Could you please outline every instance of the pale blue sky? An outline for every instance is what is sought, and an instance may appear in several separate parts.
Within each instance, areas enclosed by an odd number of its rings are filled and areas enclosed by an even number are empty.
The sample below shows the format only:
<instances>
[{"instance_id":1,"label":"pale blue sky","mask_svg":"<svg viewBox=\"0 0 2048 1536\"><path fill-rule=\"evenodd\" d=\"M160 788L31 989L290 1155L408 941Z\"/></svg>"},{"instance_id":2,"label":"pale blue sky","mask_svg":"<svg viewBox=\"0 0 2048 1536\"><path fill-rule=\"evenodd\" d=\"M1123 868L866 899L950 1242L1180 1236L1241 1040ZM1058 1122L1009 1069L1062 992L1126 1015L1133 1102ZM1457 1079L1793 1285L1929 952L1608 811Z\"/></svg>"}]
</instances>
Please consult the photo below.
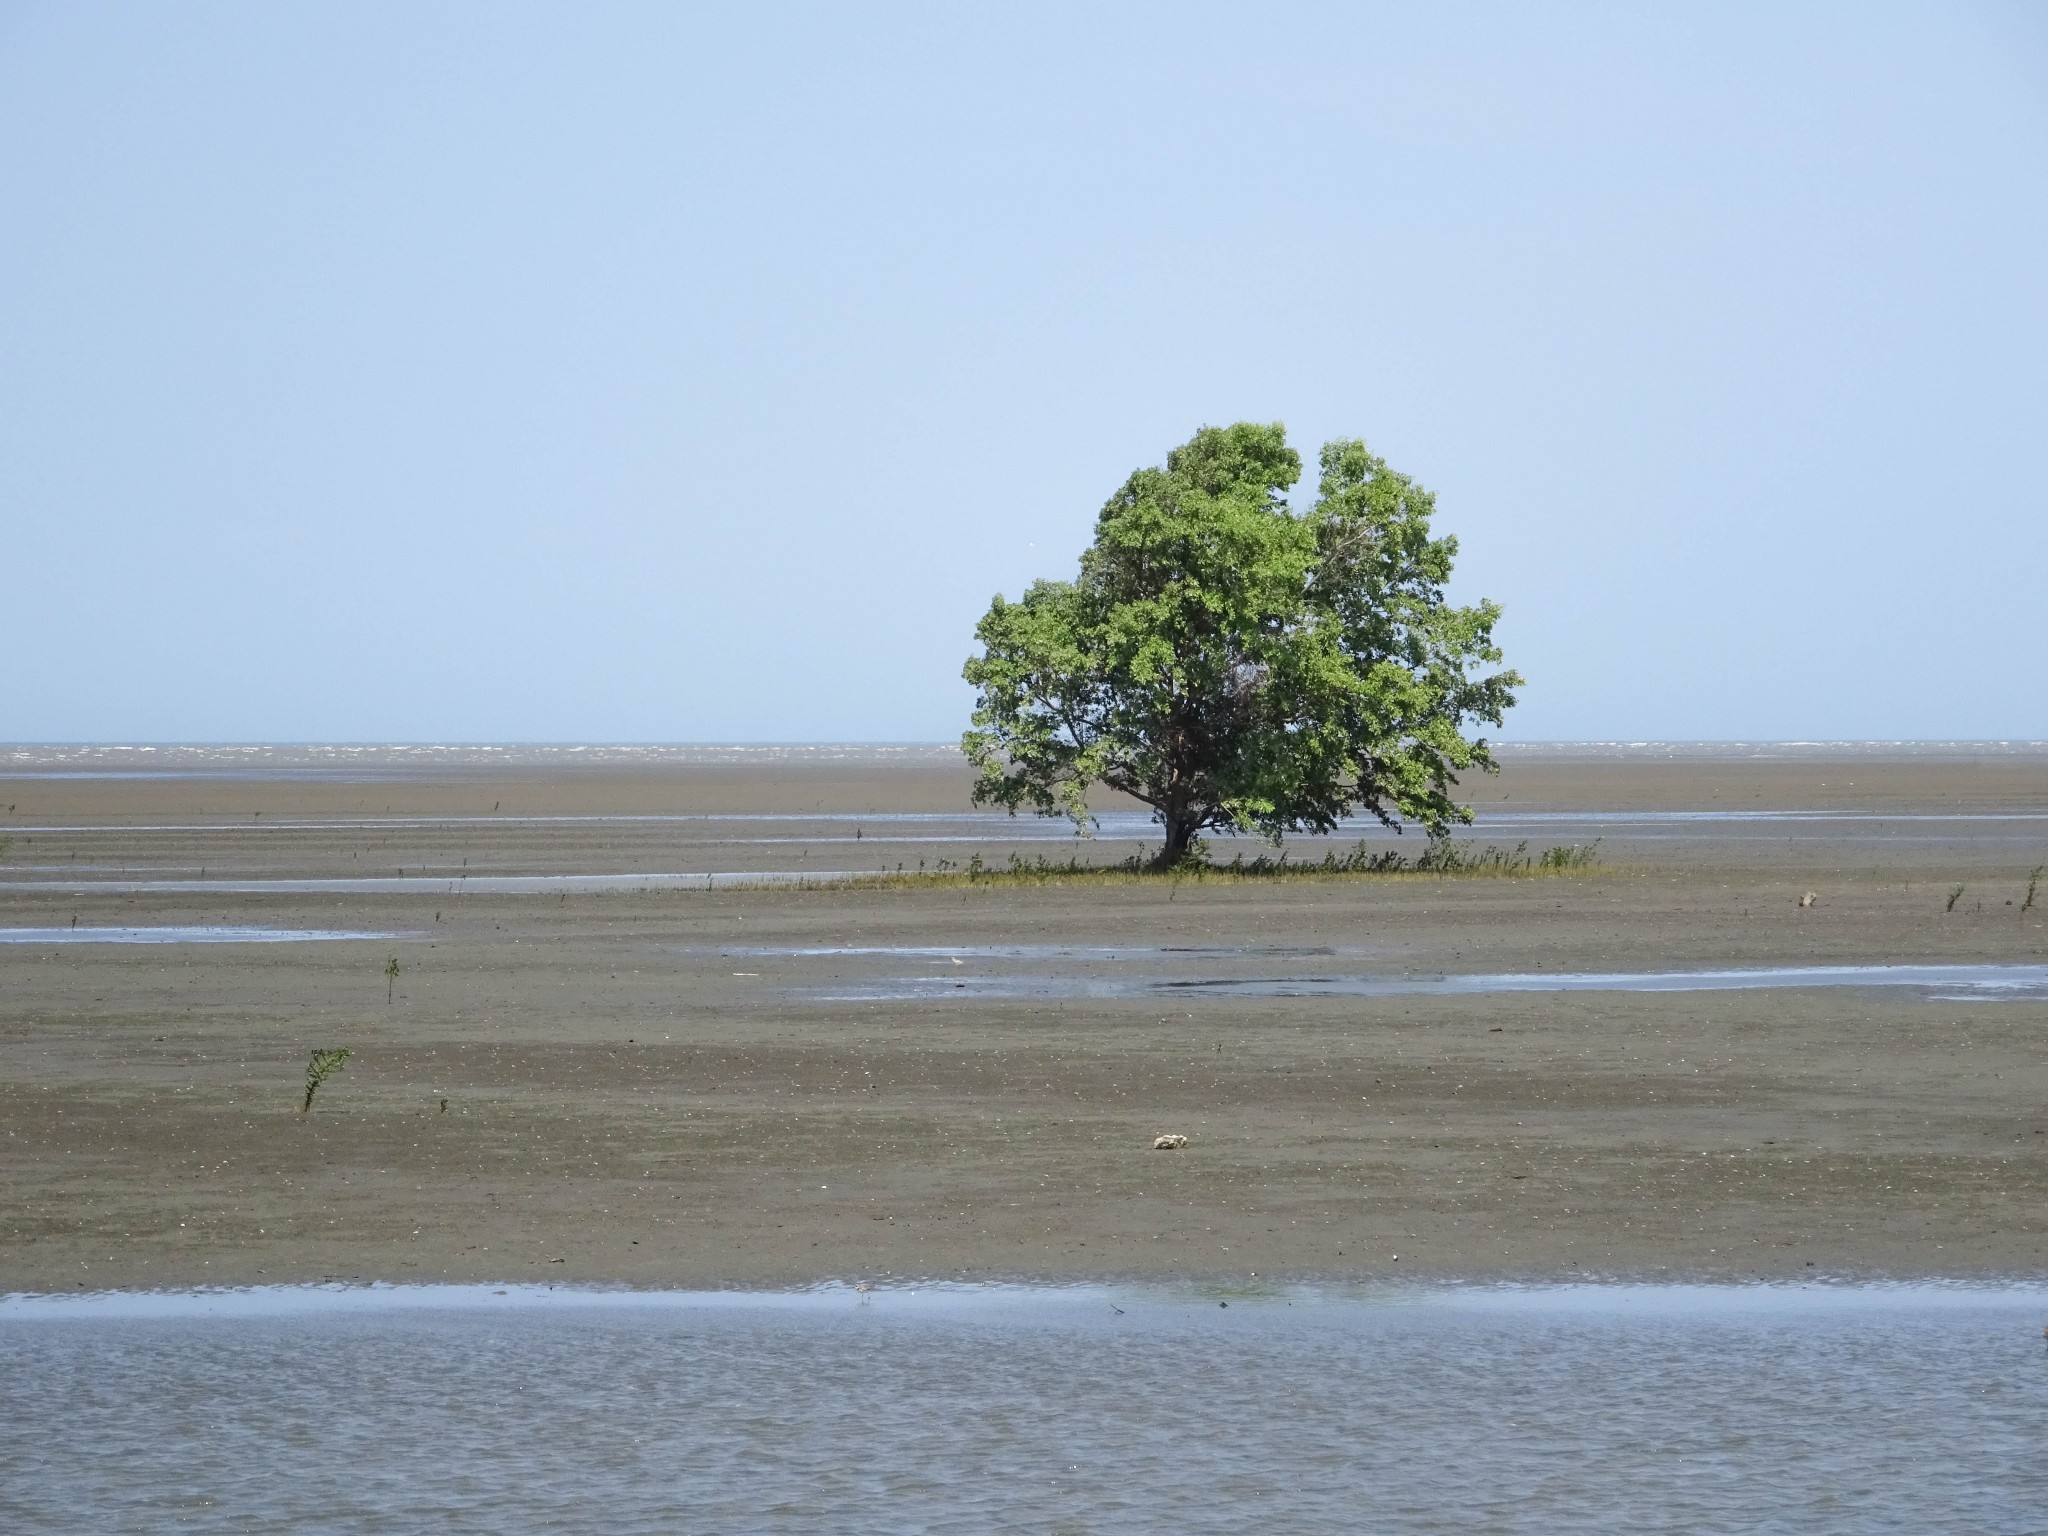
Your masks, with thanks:
<instances>
[{"instance_id":1,"label":"pale blue sky","mask_svg":"<svg viewBox=\"0 0 2048 1536\"><path fill-rule=\"evenodd\" d=\"M1439 492L1440 524L1463 540L1458 592L1505 602L1504 643L1530 682L1507 739L2048 736L2048 6L933 7L62 4L0 5L0 740L949 739L969 709L958 671L990 594L1070 571L1106 495L1204 422L1284 419L1303 448L1352 433Z\"/></svg>"}]
</instances>

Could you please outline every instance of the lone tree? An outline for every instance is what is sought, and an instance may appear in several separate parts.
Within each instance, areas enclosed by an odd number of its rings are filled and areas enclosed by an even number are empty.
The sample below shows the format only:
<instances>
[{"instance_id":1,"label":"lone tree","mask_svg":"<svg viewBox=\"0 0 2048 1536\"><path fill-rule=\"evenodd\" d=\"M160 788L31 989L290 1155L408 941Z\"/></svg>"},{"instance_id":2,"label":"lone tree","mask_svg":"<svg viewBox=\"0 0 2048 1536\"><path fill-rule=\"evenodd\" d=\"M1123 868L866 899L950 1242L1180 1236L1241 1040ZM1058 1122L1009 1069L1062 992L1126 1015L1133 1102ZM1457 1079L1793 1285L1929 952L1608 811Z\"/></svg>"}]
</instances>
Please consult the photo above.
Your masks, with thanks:
<instances>
[{"instance_id":1,"label":"lone tree","mask_svg":"<svg viewBox=\"0 0 2048 1536\"><path fill-rule=\"evenodd\" d=\"M975 631L983 650L963 670L980 697L962 746L979 771L973 800L1091 823L1084 795L1097 782L1150 804L1165 832L1156 867L1169 868L1193 856L1203 829L1328 832L1357 808L1392 826L1416 820L1435 838L1472 815L1450 797L1459 772L1495 768L1485 740L1464 735L1465 721L1500 722L1522 680L1514 671L1474 672L1503 658L1492 637L1499 606L1450 607L1443 596L1457 541L1429 536L1433 496L1349 438L1324 445L1316 504L1296 513L1285 498L1302 471L1281 424L1204 428L1157 467L1137 470L1103 508L1076 581L1036 581L1018 603L997 596Z\"/></svg>"}]
</instances>

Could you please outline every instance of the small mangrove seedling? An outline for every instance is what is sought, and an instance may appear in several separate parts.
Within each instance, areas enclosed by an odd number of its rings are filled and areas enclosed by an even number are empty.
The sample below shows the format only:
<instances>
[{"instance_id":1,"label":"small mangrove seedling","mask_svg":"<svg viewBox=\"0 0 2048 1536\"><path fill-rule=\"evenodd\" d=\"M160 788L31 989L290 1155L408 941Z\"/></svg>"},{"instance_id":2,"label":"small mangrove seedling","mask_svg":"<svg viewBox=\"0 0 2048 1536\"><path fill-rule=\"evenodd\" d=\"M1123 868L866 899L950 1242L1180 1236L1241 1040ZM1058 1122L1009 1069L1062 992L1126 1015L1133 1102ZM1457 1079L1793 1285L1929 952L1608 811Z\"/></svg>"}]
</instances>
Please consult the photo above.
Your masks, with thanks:
<instances>
[{"instance_id":1,"label":"small mangrove seedling","mask_svg":"<svg viewBox=\"0 0 2048 1536\"><path fill-rule=\"evenodd\" d=\"M1951 888L1948 894L1945 907L1945 912L1952 912L1958 900L1965 889L1965 885L1960 883Z\"/></svg>"},{"instance_id":2,"label":"small mangrove seedling","mask_svg":"<svg viewBox=\"0 0 2048 1536\"><path fill-rule=\"evenodd\" d=\"M392 1002L395 992L395 982L403 969L396 957L391 957L388 962L383 972L387 980L387 1006Z\"/></svg>"},{"instance_id":3,"label":"small mangrove seedling","mask_svg":"<svg viewBox=\"0 0 2048 1536\"><path fill-rule=\"evenodd\" d=\"M311 1052L306 1078L306 1086L301 1109L302 1114L310 1111L317 1089L325 1080L343 1067L352 1054L348 1047L328 1050L315 1050Z\"/></svg>"},{"instance_id":4,"label":"small mangrove seedling","mask_svg":"<svg viewBox=\"0 0 2048 1536\"><path fill-rule=\"evenodd\" d=\"M2025 899L2020 909L2022 913L2032 908L2036 903L2037 888L2044 871L2048 871L2048 865L2037 865L2029 874ZM4 851L4 847L0 847L0 851Z\"/></svg>"}]
</instances>

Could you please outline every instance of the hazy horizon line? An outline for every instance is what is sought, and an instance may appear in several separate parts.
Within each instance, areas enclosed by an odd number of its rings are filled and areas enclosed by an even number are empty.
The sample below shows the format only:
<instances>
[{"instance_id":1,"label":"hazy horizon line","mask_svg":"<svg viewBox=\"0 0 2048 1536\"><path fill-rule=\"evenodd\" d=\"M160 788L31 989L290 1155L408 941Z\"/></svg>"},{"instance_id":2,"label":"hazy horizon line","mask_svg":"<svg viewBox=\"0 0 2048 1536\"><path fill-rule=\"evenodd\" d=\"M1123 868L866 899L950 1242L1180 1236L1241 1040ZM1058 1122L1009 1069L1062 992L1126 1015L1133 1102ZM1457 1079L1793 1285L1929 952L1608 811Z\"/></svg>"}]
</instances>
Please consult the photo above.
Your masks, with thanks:
<instances>
[{"instance_id":1,"label":"hazy horizon line","mask_svg":"<svg viewBox=\"0 0 2048 1536\"><path fill-rule=\"evenodd\" d=\"M960 752L957 740L792 738L636 740L632 739L277 739L41 740L0 741L0 755L226 752L480 752L650 752L724 750L893 751ZM2048 738L2000 737L1632 737L1553 738L1487 741L1491 750L1507 752L1578 749L1620 750L1773 748L1809 750L1833 748L1924 750L1969 748L2008 751L2048 751Z\"/></svg>"}]
</instances>

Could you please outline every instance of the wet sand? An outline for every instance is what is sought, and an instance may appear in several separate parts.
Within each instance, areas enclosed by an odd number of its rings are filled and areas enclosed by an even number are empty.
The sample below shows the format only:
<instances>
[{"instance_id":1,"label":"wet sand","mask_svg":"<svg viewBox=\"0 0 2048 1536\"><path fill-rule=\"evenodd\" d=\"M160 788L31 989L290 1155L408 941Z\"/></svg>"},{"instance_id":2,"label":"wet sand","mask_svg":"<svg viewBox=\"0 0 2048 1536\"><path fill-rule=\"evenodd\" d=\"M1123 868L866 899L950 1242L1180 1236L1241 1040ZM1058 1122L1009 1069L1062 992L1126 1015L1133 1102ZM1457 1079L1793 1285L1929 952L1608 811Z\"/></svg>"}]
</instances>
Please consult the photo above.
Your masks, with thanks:
<instances>
[{"instance_id":1,"label":"wet sand","mask_svg":"<svg viewBox=\"0 0 2048 1536\"><path fill-rule=\"evenodd\" d=\"M495 876L865 869L981 855L1123 857L1137 844L971 818L957 759L918 752L548 761L395 761L132 775L55 759L0 775L0 928L229 926L404 935L304 943L0 944L0 1290L322 1279L606 1281L708 1287L873 1278L1975 1275L2048 1271L2048 1001L1946 1001L1908 988L1279 998L1225 994L821 1001L850 982L950 972L954 956L797 954L795 950L1115 945L1180 953L1114 961L961 959L962 980L1020 966L1049 976L1106 964L1177 980L1286 975L1652 971L1762 966L2028 964L2048 962L2048 910L2021 911L2027 870L2048 860L2048 756L1522 757L1472 787L1481 841L1601 842L1606 864L1590 876L860 889L675 889L492 895L465 880ZM431 880L414 888L233 892L237 880ZM306 1052L346 1044L356 1054L299 1115ZM1657 820L1672 811L1744 813L1708 822ZM1159 1132L1187 1134L1185 1151L1151 1151Z\"/></svg>"}]
</instances>

